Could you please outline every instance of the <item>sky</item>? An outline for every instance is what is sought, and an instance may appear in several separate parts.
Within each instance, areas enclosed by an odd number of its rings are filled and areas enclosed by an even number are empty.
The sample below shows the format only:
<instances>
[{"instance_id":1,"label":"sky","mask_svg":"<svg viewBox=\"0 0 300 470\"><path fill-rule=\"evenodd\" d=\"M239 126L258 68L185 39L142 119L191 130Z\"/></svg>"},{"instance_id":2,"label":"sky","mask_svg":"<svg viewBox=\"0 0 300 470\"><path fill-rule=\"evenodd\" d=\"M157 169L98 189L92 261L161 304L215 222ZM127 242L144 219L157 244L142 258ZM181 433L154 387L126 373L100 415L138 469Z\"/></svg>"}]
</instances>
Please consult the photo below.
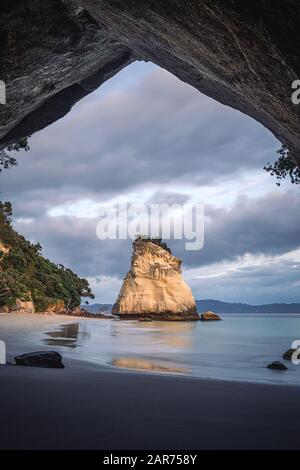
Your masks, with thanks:
<instances>
[{"instance_id":1,"label":"sky","mask_svg":"<svg viewBox=\"0 0 300 470\"><path fill-rule=\"evenodd\" d=\"M42 243L44 255L55 262L70 267L82 277L88 278L96 296L95 302L110 303L115 301L123 279L130 266L132 240L98 240L96 230L103 207L110 208L124 198L130 203L154 203L205 204L204 247L197 251L186 251L184 240L166 240L174 254L183 259L183 275L197 299L217 299L230 302L244 302L255 304L278 302L300 302L300 244L299 189L287 181L278 188L273 178L262 169L264 165L275 160L280 144L270 132L252 119L207 97L164 70L150 63L136 62L129 66L73 107L68 115L30 138L30 151L17 153L18 166L0 174L1 199L12 201L14 212L14 227L29 240Z\"/></svg>"}]
</instances>

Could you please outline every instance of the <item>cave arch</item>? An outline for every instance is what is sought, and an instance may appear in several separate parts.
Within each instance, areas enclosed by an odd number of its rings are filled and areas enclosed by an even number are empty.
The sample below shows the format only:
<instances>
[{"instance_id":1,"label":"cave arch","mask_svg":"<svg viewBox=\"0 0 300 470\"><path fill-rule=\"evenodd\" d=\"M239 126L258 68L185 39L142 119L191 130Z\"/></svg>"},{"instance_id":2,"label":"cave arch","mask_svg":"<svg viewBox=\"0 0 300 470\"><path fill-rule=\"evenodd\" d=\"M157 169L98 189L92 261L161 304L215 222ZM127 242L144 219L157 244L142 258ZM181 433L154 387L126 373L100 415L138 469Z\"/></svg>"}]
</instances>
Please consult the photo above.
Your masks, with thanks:
<instances>
[{"instance_id":1,"label":"cave arch","mask_svg":"<svg viewBox=\"0 0 300 470\"><path fill-rule=\"evenodd\" d=\"M46 0L42 3L34 0L1 3L1 78L7 86L7 104L0 107L0 146L42 129L67 113L75 103L134 60L149 60L164 68L203 93L252 117L269 129L276 137L290 148L296 161L300 163L300 107L291 102L292 84L300 75L300 60L298 50L300 39L300 3L296 0L254 0L250 2L211 0L196 0L190 3L179 0L167 0L163 2L106 0Z\"/></svg>"}]
</instances>

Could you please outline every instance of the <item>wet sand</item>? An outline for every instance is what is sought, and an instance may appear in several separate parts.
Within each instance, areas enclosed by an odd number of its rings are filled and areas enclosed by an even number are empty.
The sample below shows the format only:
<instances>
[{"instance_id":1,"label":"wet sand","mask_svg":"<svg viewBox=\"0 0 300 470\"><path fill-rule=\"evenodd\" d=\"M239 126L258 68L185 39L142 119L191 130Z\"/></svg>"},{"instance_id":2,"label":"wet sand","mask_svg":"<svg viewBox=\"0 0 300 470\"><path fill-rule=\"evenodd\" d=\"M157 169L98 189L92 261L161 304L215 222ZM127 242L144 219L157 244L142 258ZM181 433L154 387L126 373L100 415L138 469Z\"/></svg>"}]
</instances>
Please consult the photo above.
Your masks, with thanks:
<instances>
[{"instance_id":1,"label":"wet sand","mask_svg":"<svg viewBox=\"0 0 300 470\"><path fill-rule=\"evenodd\" d=\"M299 449L300 412L298 387L207 380L147 373L139 373L105 367L65 358L66 369L56 370L5 365L0 367L0 449L11 449L177 449ZM24 333L22 338L22 318L15 319L12 326L10 318L0 322L0 339L15 338L15 352L28 352L28 342ZM32 328L45 329L45 323L62 324L62 318L46 317L42 321L44 325L35 326L38 319L32 319Z\"/></svg>"}]
</instances>

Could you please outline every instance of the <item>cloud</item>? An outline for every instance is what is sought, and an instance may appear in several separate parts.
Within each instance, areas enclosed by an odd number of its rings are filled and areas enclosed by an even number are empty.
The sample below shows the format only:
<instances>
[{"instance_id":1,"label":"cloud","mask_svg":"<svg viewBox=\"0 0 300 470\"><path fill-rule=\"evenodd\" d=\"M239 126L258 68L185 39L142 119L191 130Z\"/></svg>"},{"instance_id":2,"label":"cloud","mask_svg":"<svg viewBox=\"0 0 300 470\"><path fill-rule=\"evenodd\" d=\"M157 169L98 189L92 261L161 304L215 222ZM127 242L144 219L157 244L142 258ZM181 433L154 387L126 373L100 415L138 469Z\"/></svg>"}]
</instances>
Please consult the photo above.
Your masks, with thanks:
<instances>
[{"instance_id":1,"label":"cloud","mask_svg":"<svg viewBox=\"0 0 300 470\"><path fill-rule=\"evenodd\" d=\"M214 264L209 267L191 269L185 272L185 278L193 290L195 297L199 299L207 299L212 298L230 302L244 302L252 304L291 302L300 302L300 250L279 256L266 256L262 255L258 256L246 255L231 263L226 263L222 262Z\"/></svg>"},{"instance_id":2,"label":"cloud","mask_svg":"<svg viewBox=\"0 0 300 470\"><path fill-rule=\"evenodd\" d=\"M92 94L75 106L67 116L31 138L31 152L18 154L19 167L7 172L1 183L1 189L6 198L14 199L16 205L32 198L44 200L45 208L61 199L99 198L106 199L117 193L125 193L135 187L154 184L161 185L170 183L206 186L223 182L246 171L261 168L268 160L272 160L278 144L271 134L254 121L238 112L216 102L183 83L164 70L150 67L150 71L135 86L110 91L103 95ZM268 175L264 177L269 181Z\"/></svg>"},{"instance_id":3,"label":"cloud","mask_svg":"<svg viewBox=\"0 0 300 470\"><path fill-rule=\"evenodd\" d=\"M205 206L205 237L204 248L196 254L190 251L183 253L186 265L191 266L208 264L223 260L232 260L247 253L275 255L293 250L300 246L299 236L300 230L300 220L296 215L299 210L300 196L295 192L281 192L275 191L258 198L252 198L244 196L239 196L231 209L223 208L216 208L210 205ZM177 251L182 250L182 244L179 244Z\"/></svg>"},{"instance_id":4,"label":"cloud","mask_svg":"<svg viewBox=\"0 0 300 470\"><path fill-rule=\"evenodd\" d=\"M197 252L184 250L185 240L172 240L168 243L175 254L183 259L185 270L201 269L207 276L204 287L201 280L197 285L197 295L203 298L201 287L205 290L210 283L218 297L224 289L223 299L228 293L228 283L233 285L229 290L238 293L233 287L240 284L238 277L248 280L249 287L240 291L242 295L246 295L246 291L250 289L253 295L257 295L257 282L264 274L264 281L261 286L269 284L268 291L273 290L274 295L278 296L278 287L273 280L273 266L270 260L299 248L300 221L296 216L299 204L299 198L296 194L274 192L259 198L240 197L231 209L217 208L210 206L206 209L206 224L204 249ZM52 259L76 270L81 276L100 279L109 278L114 280L110 290L111 294L130 267L131 240L98 240L96 233L98 218L59 216L27 220L20 219L16 226L19 231L35 241L39 241L46 247L45 254ZM269 269L263 272L263 266L252 268L242 267L234 274L230 267L232 263L236 263L249 254L258 259L262 256L268 257ZM106 302L113 299L107 299L108 292L102 289L101 281L96 285L98 292L105 292ZM287 263L284 273L287 280L291 278L287 274ZM210 266L215 266L211 275ZM293 271L294 275L299 275L299 271Z\"/></svg>"}]
</instances>

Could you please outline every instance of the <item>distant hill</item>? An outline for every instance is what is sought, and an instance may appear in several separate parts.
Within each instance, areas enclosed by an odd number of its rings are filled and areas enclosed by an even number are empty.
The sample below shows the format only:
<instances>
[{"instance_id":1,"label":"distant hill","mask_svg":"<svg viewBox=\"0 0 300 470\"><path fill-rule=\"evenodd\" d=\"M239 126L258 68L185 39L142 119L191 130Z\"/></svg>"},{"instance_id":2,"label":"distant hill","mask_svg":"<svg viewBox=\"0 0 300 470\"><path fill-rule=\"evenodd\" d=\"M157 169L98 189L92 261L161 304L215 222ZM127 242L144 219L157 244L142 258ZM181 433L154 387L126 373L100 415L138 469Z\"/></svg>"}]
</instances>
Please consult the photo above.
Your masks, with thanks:
<instances>
[{"instance_id":1,"label":"distant hill","mask_svg":"<svg viewBox=\"0 0 300 470\"><path fill-rule=\"evenodd\" d=\"M242 303L235 303L223 302L218 300L210 299L205 300L196 300L198 312L203 312L209 310L215 311L217 313L300 313L300 303L293 303L289 304L283 303L277 303L261 305L253 305Z\"/></svg>"},{"instance_id":2,"label":"distant hill","mask_svg":"<svg viewBox=\"0 0 300 470\"><path fill-rule=\"evenodd\" d=\"M97 303L88 305L85 304L81 305L81 307L92 313L104 312L109 311L107 312L111 312L113 304L104 304Z\"/></svg>"},{"instance_id":3,"label":"distant hill","mask_svg":"<svg viewBox=\"0 0 300 470\"><path fill-rule=\"evenodd\" d=\"M197 308L199 313L210 310L220 314L225 313L272 313L300 313L300 304L296 303L287 304L285 303L279 303L260 305L253 305L242 303L235 303L223 302L218 300L210 299L205 300L196 300ZM105 304L95 303L97 304L86 305L82 305L82 307L93 313L108 311L111 312L113 304Z\"/></svg>"}]
</instances>

